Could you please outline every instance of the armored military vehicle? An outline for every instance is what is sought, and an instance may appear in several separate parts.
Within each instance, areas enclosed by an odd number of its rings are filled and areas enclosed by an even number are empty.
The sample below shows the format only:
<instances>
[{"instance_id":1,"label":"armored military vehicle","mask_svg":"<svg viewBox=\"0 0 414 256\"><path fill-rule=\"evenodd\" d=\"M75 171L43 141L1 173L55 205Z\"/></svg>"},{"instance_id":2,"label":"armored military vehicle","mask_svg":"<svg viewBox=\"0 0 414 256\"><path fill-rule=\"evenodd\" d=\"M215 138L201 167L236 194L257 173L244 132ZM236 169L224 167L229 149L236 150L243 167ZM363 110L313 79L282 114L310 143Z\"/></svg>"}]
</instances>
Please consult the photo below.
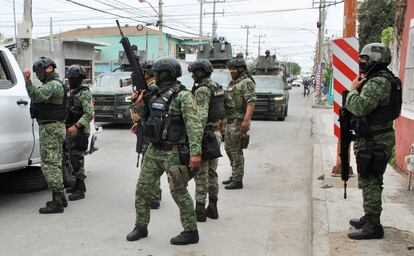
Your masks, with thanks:
<instances>
[{"instance_id":1,"label":"armored military vehicle","mask_svg":"<svg viewBox=\"0 0 414 256\"><path fill-rule=\"evenodd\" d=\"M270 55L270 53L267 49L265 56L259 56L257 60L257 63L254 70L254 74L257 75L273 75L285 77L285 66L276 60L276 56L274 55Z\"/></svg>"},{"instance_id":2,"label":"armored military vehicle","mask_svg":"<svg viewBox=\"0 0 414 256\"><path fill-rule=\"evenodd\" d=\"M200 44L197 54L197 59L208 59L212 64L214 68L221 69L226 68L227 62L232 59L232 47L230 43L226 41L225 37L214 38L209 44Z\"/></svg>"}]
</instances>

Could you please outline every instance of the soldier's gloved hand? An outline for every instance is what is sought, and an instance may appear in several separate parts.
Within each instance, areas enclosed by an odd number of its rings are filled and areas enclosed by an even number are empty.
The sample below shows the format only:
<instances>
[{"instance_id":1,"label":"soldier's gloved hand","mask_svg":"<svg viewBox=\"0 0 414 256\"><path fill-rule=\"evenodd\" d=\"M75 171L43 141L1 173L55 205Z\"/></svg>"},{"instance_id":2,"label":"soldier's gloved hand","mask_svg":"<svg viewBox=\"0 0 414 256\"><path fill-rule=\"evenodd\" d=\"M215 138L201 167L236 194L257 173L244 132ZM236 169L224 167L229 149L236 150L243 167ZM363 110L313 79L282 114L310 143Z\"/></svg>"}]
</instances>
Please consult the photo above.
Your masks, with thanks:
<instances>
[{"instance_id":1,"label":"soldier's gloved hand","mask_svg":"<svg viewBox=\"0 0 414 256\"><path fill-rule=\"evenodd\" d=\"M191 170L194 170L200 167L201 163L201 155L197 155L192 157L191 156L190 162L190 166Z\"/></svg>"},{"instance_id":2,"label":"soldier's gloved hand","mask_svg":"<svg viewBox=\"0 0 414 256\"><path fill-rule=\"evenodd\" d=\"M29 68L28 70L27 68L23 70L23 73L22 71L25 81L29 81L30 79L31 74L29 70Z\"/></svg>"},{"instance_id":3,"label":"soldier's gloved hand","mask_svg":"<svg viewBox=\"0 0 414 256\"><path fill-rule=\"evenodd\" d=\"M241 123L241 127L240 129L242 133L246 133L249 129L250 125L250 120L243 120L242 125Z\"/></svg>"},{"instance_id":4,"label":"soldier's gloved hand","mask_svg":"<svg viewBox=\"0 0 414 256\"><path fill-rule=\"evenodd\" d=\"M353 81L351 86L351 90L358 90L364 82L365 82L366 78L362 78L360 81L359 77L356 77Z\"/></svg>"},{"instance_id":5,"label":"soldier's gloved hand","mask_svg":"<svg viewBox=\"0 0 414 256\"><path fill-rule=\"evenodd\" d=\"M132 112L131 114L131 118L134 123L139 122L137 121L141 120L141 118L139 114L135 112Z\"/></svg>"},{"instance_id":6,"label":"soldier's gloved hand","mask_svg":"<svg viewBox=\"0 0 414 256\"><path fill-rule=\"evenodd\" d=\"M138 92L133 91L133 95L135 92L135 95L138 95L138 96L135 101L134 100L134 105L135 107L139 107L141 104L144 96L145 90L142 90L139 95L136 93Z\"/></svg>"},{"instance_id":7,"label":"soldier's gloved hand","mask_svg":"<svg viewBox=\"0 0 414 256\"><path fill-rule=\"evenodd\" d=\"M77 133L78 129L75 125L73 125L67 129L67 133L71 135L75 135Z\"/></svg>"}]
</instances>

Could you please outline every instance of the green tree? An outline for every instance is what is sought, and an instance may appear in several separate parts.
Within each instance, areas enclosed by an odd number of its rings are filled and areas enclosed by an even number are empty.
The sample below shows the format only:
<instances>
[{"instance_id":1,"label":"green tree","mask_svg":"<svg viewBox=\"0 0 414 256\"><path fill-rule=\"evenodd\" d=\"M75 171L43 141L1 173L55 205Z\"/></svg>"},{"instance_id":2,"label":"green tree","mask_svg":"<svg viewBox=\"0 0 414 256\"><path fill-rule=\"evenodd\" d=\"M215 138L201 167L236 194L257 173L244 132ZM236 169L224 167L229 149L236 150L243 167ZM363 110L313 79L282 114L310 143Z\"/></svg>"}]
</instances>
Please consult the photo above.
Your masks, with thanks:
<instances>
[{"instance_id":1,"label":"green tree","mask_svg":"<svg viewBox=\"0 0 414 256\"><path fill-rule=\"evenodd\" d=\"M358 31L360 46L361 49L364 46L369 43L377 42L381 42L382 33L385 28L393 26L395 18L395 13L397 4L397 0L365 0L360 2L358 8L358 23L359 21Z\"/></svg>"},{"instance_id":2,"label":"green tree","mask_svg":"<svg viewBox=\"0 0 414 256\"><path fill-rule=\"evenodd\" d=\"M389 45L391 41L392 35L394 30L393 27L389 27L385 28L382 32L381 38L381 42L385 45L389 47Z\"/></svg>"},{"instance_id":3,"label":"green tree","mask_svg":"<svg viewBox=\"0 0 414 256\"><path fill-rule=\"evenodd\" d=\"M299 75L301 71L301 68L299 64L294 62L286 62L285 66L286 66L288 76L289 75Z\"/></svg>"}]
</instances>

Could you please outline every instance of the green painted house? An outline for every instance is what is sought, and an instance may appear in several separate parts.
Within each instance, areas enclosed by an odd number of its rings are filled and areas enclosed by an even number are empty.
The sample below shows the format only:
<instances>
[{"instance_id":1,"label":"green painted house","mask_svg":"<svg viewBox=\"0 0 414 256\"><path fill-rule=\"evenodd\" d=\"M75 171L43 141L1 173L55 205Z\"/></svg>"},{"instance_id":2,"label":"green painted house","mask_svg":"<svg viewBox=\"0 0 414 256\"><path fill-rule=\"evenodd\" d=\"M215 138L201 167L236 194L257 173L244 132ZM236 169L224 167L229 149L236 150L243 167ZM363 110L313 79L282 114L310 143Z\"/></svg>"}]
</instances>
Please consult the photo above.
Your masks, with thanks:
<instances>
[{"instance_id":1,"label":"green painted house","mask_svg":"<svg viewBox=\"0 0 414 256\"><path fill-rule=\"evenodd\" d=\"M118 60L119 52L124 50L119 42L121 38L118 27L110 27L92 28L90 27L77 29L57 34L53 37L67 39L72 38L93 43L97 43L104 46L99 46L95 47L94 69L96 74L107 72L110 72L120 66L119 65ZM136 45L139 51L144 51L144 58L153 60L159 57L159 31L146 27L140 28L138 27L125 25L122 28L124 35L129 38L131 45ZM192 53L196 50L199 39L197 38L183 38L166 33L163 33L163 49L164 55L184 59L186 53Z\"/></svg>"}]
</instances>

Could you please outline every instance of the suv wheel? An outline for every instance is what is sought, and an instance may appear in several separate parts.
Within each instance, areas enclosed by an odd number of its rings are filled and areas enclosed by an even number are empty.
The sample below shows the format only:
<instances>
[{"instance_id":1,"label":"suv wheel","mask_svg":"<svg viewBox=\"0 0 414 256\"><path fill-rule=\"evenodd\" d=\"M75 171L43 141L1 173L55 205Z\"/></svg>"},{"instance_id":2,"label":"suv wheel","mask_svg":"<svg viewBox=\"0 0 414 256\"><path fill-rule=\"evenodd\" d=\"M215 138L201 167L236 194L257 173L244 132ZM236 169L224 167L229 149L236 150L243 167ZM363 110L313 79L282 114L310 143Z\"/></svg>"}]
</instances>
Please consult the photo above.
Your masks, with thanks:
<instances>
[{"instance_id":1,"label":"suv wheel","mask_svg":"<svg viewBox=\"0 0 414 256\"><path fill-rule=\"evenodd\" d=\"M3 173L0 174L0 192L15 193L25 193L38 191L43 190L47 188L47 184L40 167L30 166L25 169Z\"/></svg>"}]
</instances>

